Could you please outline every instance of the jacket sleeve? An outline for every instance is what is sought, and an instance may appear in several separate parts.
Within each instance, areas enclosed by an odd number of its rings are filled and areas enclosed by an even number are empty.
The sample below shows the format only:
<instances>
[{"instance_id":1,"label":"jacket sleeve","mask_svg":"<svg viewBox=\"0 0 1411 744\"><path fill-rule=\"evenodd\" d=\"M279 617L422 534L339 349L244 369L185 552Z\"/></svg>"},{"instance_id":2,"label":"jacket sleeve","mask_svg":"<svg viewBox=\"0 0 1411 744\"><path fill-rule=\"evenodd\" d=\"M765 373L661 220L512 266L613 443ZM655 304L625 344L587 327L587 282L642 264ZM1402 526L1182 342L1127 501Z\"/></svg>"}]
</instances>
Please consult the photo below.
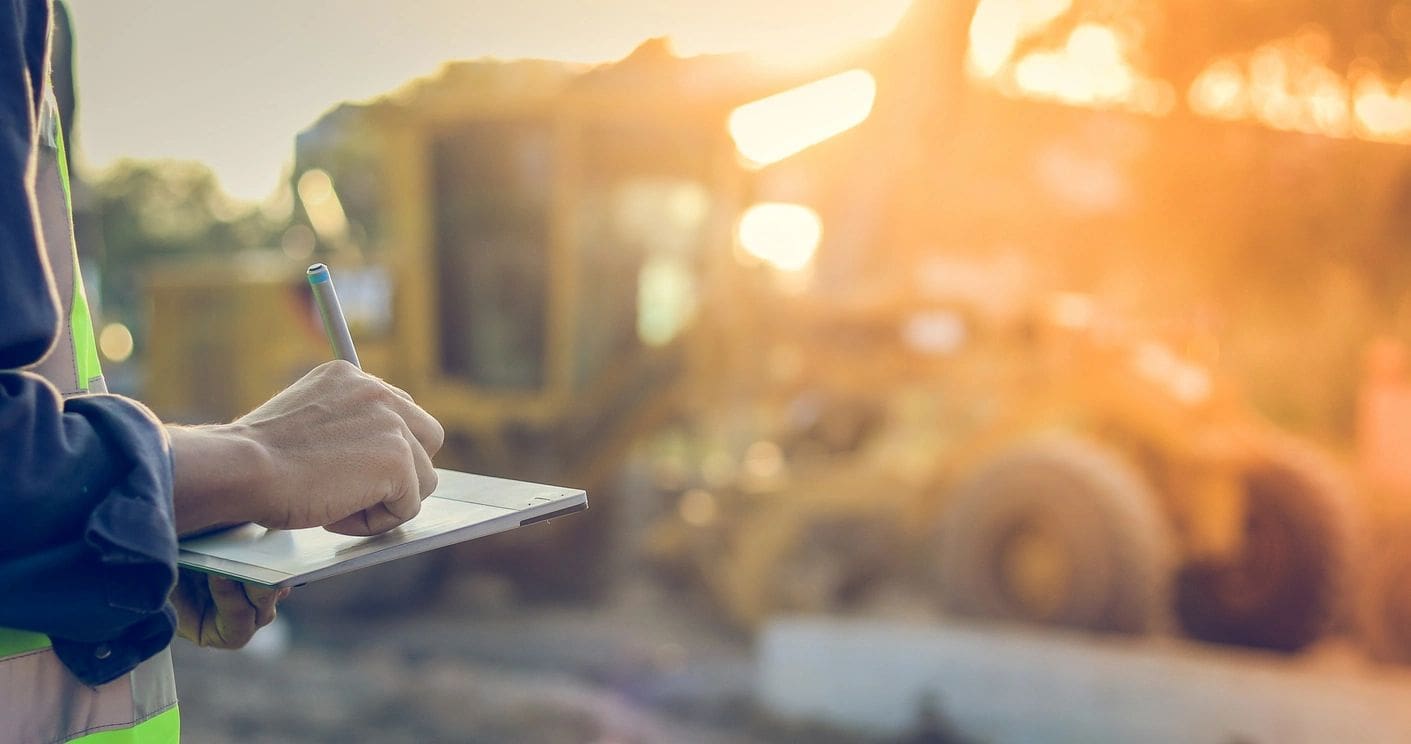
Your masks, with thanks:
<instances>
[{"instance_id":1,"label":"jacket sleeve","mask_svg":"<svg viewBox=\"0 0 1411 744\"><path fill-rule=\"evenodd\" d=\"M0 626L48 634L60 659L82 680L92 685L113 679L168 645L175 629L174 614L165 600L175 581L176 544L169 445L162 425L141 404L113 395L82 396L65 401L46 380L20 370L42 358L59 337L60 311L41 241L33 188L39 82L33 61L44 53L34 49L34 14L43 12L44 4L11 0L12 20L0 20Z\"/></svg>"}]
</instances>

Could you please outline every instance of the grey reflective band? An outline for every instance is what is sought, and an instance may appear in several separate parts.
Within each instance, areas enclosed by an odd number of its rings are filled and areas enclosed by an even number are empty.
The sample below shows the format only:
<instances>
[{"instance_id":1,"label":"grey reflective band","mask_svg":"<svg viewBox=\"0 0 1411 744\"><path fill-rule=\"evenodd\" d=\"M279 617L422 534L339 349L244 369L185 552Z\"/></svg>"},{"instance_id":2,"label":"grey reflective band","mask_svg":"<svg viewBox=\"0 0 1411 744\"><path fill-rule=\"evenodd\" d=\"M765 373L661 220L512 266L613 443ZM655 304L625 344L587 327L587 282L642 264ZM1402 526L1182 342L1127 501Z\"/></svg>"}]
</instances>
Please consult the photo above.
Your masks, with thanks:
<instances>
[{"instance_id":1,"label":"grey reflective band","mask_svg":"<svg viewBox=\"0 0 1411 744\"><path fill-rule=\"evenodd\" d=\"M8 744L50 744L74 741L106 732L132 728L175 709L177 701L169 651L164 651L143 663L127 675L96 688L86 686L72 675L49 647L19 654L0 660L0 740ZM138 741L177 741L174 737L134 738Z\"/></svg>"},{"instance_id":2,"label":"grey reflective band","mask_svg":"<svg viewBox=\"0 0 1411 744\"><path fill-rule=\"evenodd\" d=\"M169 651L164 650L119 679L95 688L81 683L59 660L46 637L35 633L0 628L0 744L50 744L86 740L96 744L175 744L179 739L179 713ZM50 355L30 369L53 383L67 397L89 392L106 392L98 365L83 286L76 262L66 175L59 160L61 140L57 135L39 147L36 194L46 251L62 305L64 330ZM46 96L44 116L54 117L52 96Z\"/></svg>"},{"instance_id":3,"label":"grey reflective band","mask_svg":"<svg viewBox=\"0 0 1411 744\"><path fill-rule=\"evenodd\" d=\"M77 260L70 203L68 178L61 137L55 124L55 139L39 147L35 176L35 192L43 241L65 321L58 340L48 356L29 368L52 382L63 395L107 392L98 358L91 319ZM51 95L44 98L41 119L57 119L57 109Z\"/></svg>"}]
</instances>

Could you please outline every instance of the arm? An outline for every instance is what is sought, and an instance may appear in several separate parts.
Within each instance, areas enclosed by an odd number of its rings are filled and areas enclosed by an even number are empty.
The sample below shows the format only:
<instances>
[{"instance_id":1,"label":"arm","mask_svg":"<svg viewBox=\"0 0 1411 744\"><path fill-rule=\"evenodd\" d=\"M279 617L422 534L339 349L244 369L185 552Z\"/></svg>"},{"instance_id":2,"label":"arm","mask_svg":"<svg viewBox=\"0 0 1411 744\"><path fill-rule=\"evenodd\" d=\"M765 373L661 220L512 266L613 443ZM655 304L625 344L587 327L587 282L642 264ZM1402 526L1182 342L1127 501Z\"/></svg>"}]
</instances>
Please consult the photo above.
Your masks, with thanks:
<instances>
[{"instance_id":1,"label":"arm","mask_svg":"<svg viewBox=\"0 0 1411 744\"><path fill-rule=\"evenodd\" d=\"M59 304L45 260L33 191L36 119L45 19L30 23L26 14L38 4L12 0L9 18L0 17L0 518L0 626L48 634L60 659L82 680L93 685L115 678L170 643L177 613L165 600L175 583L176 532L245 520L280 528L321 526L349 534L374 534L413 517L436 483L429 457L441 446L442 428L403 393L339 361L322 366L240 421L228 426L166 430L142 405L114 395L84 396L66 401L43 379L20 370L44 357L59 335Z\"/></svg>"},{"instance_id":2,"label":"arm","mask_svg":"<svg viewBox=\"0 0 1411 744\"><path fill-rule=\"evenodd\" d=\"M235 424L194 428L172 427L177 529L184 533L248 520L279 527L323 526L350 534L369 534L393 527L419 512L420 500L432 492L437 480L429 457L441 446L442 428L403 392L361 372L345 362L331 362L320 367ZM203 647L239 648L276 615L276 605L289 591L278 592L214 576L182 571L177 589L170 597L179 617L178 633Z\"/></svg>"},{"instance_id":3,"label":"arm","mask_svg":"<svg viewBox=\"0 0 1411 744\"><path fill-rule=\"evenodd\" d=\"M246 520L280 528L323 526L347 534L375 534L410 519L437 484L430 458L440 447L443 435L440 425L400 391L342 361L322 365L237 423L221 426L169 429L171 446L155 419L136 403L114 396L86 396L69 401L63 410L52 386L27 373L0 372L0 393L19 390L28 398L0 397L0 472L11 474L12 490L0 490L0 546L0 625L50 634L61 657L84 680L110 678L167 645L174 619L164 600L174 581L175 534ZM255 611L263 612L270 597L247 594ZM96 663L100 651L127 662ZM198 638L212 639L197 623ZM10 295L0 285L0 304Z\"/></svg>"},{"instance_id":4,"label":"arm","mask_svg":"<svg viewBox=\"0 0 1411 744\"><path fill-rule=\"evenodd\" d=\"M178 535L187 535L217 527L255 521L255 515L245 502L249 497L249 483L267 478L271 465L263 450L250 436L247 428L236 425L191 427L168 425L167 430L172 443L174 480L174 508Z\"/></svg>"},{"instance_id":5,"label":"arm","mask_svg":"<svg viewBox=\"0 0 1411 744\"><path fill-rule=\"evenodd\" d=\"M322 364L257 409L229 425L169 428L174 472L176 527L181 535L221 525L250 522L281 529L322 526L345 535L369 535L385 531L419 514L421 501L435 489L438 481L430 459L441 447L445 432L437 421L414 403L409 395L341 360Z\"/></svg>"},{"instance_id":6,"label":"arm","mask_svg":"<svg viewBox=\"0 0 1411 744\"><path fill-rule=\"evenodd\" d=\"M175 544L171 518L170 468L166 437L157 422L139 405L109 395L65 402L44 379L17 370L40 359L57 340L60 320L57 297L44 260L33 188L38 97L46 20L33 3L10 2L10 14L0 25L0 474L0 597L0 626L48 633L60 658L84 681L94 684L116 676L166 645L172 636L174 619L164 600L175 579Z\"/></svg>"},{"instance_id":7,"label":"arm","mask_svg":"<svg viewBox=\"0 0 1411 744\"><path fill-rule=\"evenodd\" d=\"M6 475L0 491L0 571L0 626L37 631L50 635L57 653L79 677L92 684L115 676L168 645L174 629L174 618L164 604L175 579L175 533L172 525L170 468L165 437L156 420L138 405L111 395L77 399L63 406L56 391L43 380L24 373L0 372L0 471ZM0 304L9 294L0 292Z\"/></svg>"}]
</instances>

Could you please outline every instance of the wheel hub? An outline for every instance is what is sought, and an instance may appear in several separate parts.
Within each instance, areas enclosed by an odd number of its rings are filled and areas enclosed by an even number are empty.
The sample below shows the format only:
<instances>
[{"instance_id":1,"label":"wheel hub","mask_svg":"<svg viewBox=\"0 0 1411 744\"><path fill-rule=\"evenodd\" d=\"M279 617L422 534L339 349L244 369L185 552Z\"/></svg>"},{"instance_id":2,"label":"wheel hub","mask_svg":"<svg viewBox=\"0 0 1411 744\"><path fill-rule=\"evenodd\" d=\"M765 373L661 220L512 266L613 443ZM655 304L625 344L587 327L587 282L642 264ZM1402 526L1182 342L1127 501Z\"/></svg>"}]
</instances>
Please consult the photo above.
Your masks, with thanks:
<instances>
[{"instance_id":1,"label":"wheel hub","mask_svg":"<svg viewBox=\"0 0 1411 744\"><path fill-rule=\"evenodd\" d=\"M1053 620L1060 614L1070 591L1073 579L1073 560L1063 540L1051 530L1031 523L1022 525L1005 541L1000 562L1000 577L1004 593L1023 617L1040 621Z\"/></svg>"}]
</instances>

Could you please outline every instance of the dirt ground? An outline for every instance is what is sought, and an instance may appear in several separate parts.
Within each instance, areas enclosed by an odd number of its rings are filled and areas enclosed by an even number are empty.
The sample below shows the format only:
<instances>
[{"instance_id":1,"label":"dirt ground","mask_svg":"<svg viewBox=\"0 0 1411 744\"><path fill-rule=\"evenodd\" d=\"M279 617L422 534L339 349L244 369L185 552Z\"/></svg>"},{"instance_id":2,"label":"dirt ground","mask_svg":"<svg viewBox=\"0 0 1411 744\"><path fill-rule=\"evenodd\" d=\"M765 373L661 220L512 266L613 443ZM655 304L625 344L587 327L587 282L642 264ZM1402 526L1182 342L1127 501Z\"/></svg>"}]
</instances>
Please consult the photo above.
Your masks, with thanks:
<instances>
[{"instance_id":1,"label":"dirt ground","mask_svg":"<svg viewBox=\"0 0 1411 744\"><path fill-rule=\"evenodd\" d=\"M859 741L856 735L786 726L758 714L753 697L753 665L748 640L728 633L689 605L656 595L617 599L597 607L451 601L396 617L349 618L301 611L296 600L247 651L209 651L179 641L174 652L186 740L195 742L452 742L584 742L621 743L674 742L710 744Z\"/></svg>"},{"instance_id":2,"label":"dirt ground","mask_svg":"<svg viewBox=\"0 0 1411 744\"><path fill-rule=\"evenodd\" d=\"M430 606L381 617L332 612L293 600L250 649L239 652L208 651L178 641L174 653L186 741L205 743L504 742L626 744L694 744L890 742L894 744L954 744L963 740L953 730L986 705L939 712L930 730L875 740L818 725L785 724L764 714L757 688L756 650L748 637L728 629L699 601L643 585L599 604L541 604L514 602L503 588L469 581ZM1380 679L1388 691L1411 686L1407 669L1376 666L1349 640L1334 638L1295 658L1222 648L1169 639L1151 639L1153 652L1133 662L1143 669L1173 653L1188 684L1198 699L1216 693L1220 680L1237 673L1289 684L1268 686L1264 698L1298 687L1278 705L1328 708L1328 715L1364 715L1381 703L1400 708L1396 694L1342 708L1324 699L1344 694L1351 678ZM805 668L831 669L797 681L807 688L823 681L845 690L853 680L874 697L882 688L859 677L834 677L862 672L842 655L809 646ZM879 653L894 678L931 658L890 636L865 647L862 659ZM1000 678L991 671L958 681L966 691L992 688ZM866 695L849 696L828 711L868 704ZM1138 715L1098 706L1083 707L1094 716ZM1004 684L993 693L998 701L1027 689ZM1099 639L1070 643L1076 654L1084 644L1104 646ZM1078 676L1097 673L1078 663ZM1204 667L1186 669L1200 659L1210 660Z\"/></svg>"}]
</instances>

